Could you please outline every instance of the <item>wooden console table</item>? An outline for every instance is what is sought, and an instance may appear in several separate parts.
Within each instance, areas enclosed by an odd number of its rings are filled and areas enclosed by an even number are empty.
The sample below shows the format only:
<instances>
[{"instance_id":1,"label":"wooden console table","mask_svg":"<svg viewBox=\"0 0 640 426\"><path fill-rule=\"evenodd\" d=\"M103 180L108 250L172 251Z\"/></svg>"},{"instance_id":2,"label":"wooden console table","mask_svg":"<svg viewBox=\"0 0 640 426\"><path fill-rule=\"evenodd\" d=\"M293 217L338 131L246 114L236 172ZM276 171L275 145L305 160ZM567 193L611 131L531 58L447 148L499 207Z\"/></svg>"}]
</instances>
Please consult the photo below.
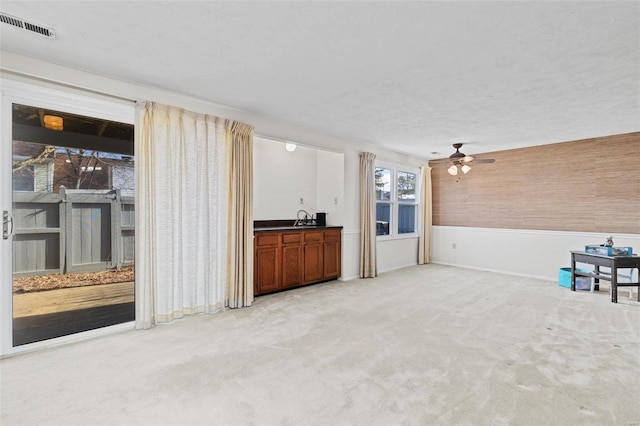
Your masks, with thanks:
<instances>
[{"instance_id":1,"label":"wooden console table","mask_svg":"<svg viewBox=\"0 0 640 426\"><path fill-rule=\"evenodd\" d=\"M610 289L611 302L617 303L617 287L638 287L638 300L640 303L640 256L635 255L629 256L610 256L599 254L588 253L580 251L571 251L571 290L575 292L575 276L582 276L593 277L597 288L600 278L611 282ZM617 269L638 269L639 277L639 282L621 283L617 281ZM576 270L576 262L581 263L590 264L595 266L595 270L591 273L580 272ZM610 268L609 273L601 271L600 267Z\"/></svg>"}]
</instances>

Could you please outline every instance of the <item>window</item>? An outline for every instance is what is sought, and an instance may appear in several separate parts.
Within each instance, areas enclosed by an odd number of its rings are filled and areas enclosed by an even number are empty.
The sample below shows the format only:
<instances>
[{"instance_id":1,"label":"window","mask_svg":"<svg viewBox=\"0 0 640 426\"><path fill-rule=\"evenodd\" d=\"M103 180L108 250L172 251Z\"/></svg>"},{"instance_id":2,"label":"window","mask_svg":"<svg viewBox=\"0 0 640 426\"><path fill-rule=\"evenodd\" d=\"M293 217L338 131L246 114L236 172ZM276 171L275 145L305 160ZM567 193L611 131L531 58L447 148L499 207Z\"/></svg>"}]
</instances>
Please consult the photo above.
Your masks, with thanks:
<instances>
[{"instance_id":1,"label":"window","mask_svg":"<svg viewBox=\"0 0 640 426\"><path fill-rule=\"evenodd\" d=\"M33 165L28 165L19 169L14 169L12 175L12 181L13 191L27 191L34 192L34 169Z\"/></svg>"},{"instance_id":2,"label":"window","mask_svg":"<svg viewBox=\"0 0 640 426\"><path fill-rule=\"evenodd\" d=\"M398 169L391 167L377 167L375 173L376 199L376 235L381 236L397 236L417 233L417 215L418 201L417 182L418 172Z\"/></svg>"}]
</instances>

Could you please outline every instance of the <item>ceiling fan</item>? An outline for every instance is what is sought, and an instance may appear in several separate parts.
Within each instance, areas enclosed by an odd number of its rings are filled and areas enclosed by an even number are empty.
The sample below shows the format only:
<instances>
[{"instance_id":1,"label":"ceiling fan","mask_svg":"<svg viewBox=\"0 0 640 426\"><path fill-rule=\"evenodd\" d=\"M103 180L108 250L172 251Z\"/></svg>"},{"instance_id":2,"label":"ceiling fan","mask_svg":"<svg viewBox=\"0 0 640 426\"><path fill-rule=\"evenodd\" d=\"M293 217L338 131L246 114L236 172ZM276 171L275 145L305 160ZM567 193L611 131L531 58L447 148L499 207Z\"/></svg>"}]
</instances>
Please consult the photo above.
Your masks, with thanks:
<instances>
[{"instance_id":1,"label":"ceiling fan","mask_svg":"<svg viewBox=\"0 0 640 426\"><path fill-rule=\"evenodd\" d=\"M435 165L440 164L450 164L450 166L447 170L449 174L455 176L460 170L465 174L471 170L471 166L475 164L488 163L494 163L496 159L481 159L471 156L466 155L459 150L464 145L461 143L456 143L452 145L457 151L445 159L432 160L430 163Z\"/></svg>"}]
</instances>

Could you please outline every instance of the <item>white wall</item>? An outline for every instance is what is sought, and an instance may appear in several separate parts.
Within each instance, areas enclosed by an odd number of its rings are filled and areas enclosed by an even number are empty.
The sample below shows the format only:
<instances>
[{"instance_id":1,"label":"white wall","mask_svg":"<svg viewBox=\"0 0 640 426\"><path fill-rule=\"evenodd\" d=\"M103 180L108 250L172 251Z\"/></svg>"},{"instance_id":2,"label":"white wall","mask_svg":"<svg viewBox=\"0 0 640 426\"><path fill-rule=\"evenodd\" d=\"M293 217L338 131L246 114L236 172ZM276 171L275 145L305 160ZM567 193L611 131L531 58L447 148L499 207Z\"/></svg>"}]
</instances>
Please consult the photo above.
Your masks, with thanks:
<instances>
[{"instance_id":1,"label":"white wall","mask_svg":"<svg viewBox=\"0 0 640 426\"><path fill-rule=\"evenodd\" d=\"M317 177L317 209L326 213L327 225L339 226L343 226L343 212L345 204L344 193L344 155L326 151L318 150ZM355 200L349 200L351 204Z\"/></svg>"},{"instance_id":2,"label":"white wall","mask_svg":"<svg viewBox=\"0 0 640 426\"><path fill-rule=\"evenodd\" d=\"M344 178L345 182L344 193L345 202L343 240L343 247L348 248L343 253L343 263L342 278L348 280L359 276L359 252L360 242L359 219L359 176L360 152L365 151L376 153L376 160L385 163L418 167L426 162L419 159L378 149L374 147L353 143L344 147L345 174ZM405 238L407 239L379 241L377 245L378 272L382 272L417 264L417 239L413 238ZM408 260L413 257L413 261Z\"/></svg>"},{"instance_id":3,"label":"white wall","mask_svg":"<svg viewBox=\"0 0 640 426\"><path fill-rule=\"evenodd\" d=\"M278 140L296 141L305 146L342 154L344 158L343 180L342 197L342 224L343 228L342 279L349 279L357 277L359 273L359 156L362 151L374 152L379 160L397 164L405 164L415 167L425 164L427 160L389 151L370 144L333 137L296 127L262 116L167 90L124 82L49 63L10 52L1 50L0 77L13 80L24 81L46 87L64 88L71 92L76 92L100 98L104 95L130 100L142 100L153 101L243 122L254 126L255 134ZM417 257L415 240L408 239L393 242L393 255L384 258L383 263L386 270L404 266L405 261L404 257ZM315 189L321 199L330 198L329 191ZM378 244L379 250L384 251L389 242ZM335 225L334 219L331 214L327 217L330 223Z\"/></svg>"},{"instance_id":4,"label":"white wall","mask_svg":"<svg viewBox=\"0 0 640 426\"><path fill-rule=\"evenodd\" d=\"M54 87L102 98L101 93L132 100L138 99L154 101L244 122L254 126L255 133L275 139L295 141L308 148L320 149L314 168L323 177L314 183L309 182L309 194L315 194L318 209L329 211L329 224L343 225L343 279L356 278L359 272L359 156L362 151L374 152L380 161L416 167L425 164L425 160L385 150L369 144L332 137L292 126L254 114L166 90L123 82L37 60L1 50L0 77L27 82L45 87ZM464 227L433 227L433 262L555 280L559 268L570 264L569 250L582 249L584 245L602 242L607 235L600 234L468 228ZM417 252L417 239L409 238L378 243L378 268L381 272L416 264ZM322 175L321 169L327 164L330 154L343 155L344 169ZM614 235L615 244L632 246L640 253L640 235ZM258 200L259 216L271 219L280 212L270 211L264 200ZM337 191L340 203L336 214L332 213L333 186L339 179L344 183ZM260 174L264 173L264 166L274 166L258 157L255 163ZM302 194L284 194L297 202ZM286 206L286 212L293 208L297 211L299 204ZM450 248L456 242L456 249Z\"/></svg>"},{"instance_id":5,"label":"white wall","mask_svg":"<svg viewBox=\"0 0 640 426\"><path fill-rule=\"evenodd\" d=\"M343 280L357 278L359 271L359 242L360 234L357 223L345 227L344 212L350 213L352 222L359 221L359 188L351 182L349 195L345 198L345 166L344 155L324 150L300 146L293 152L285 151L284 142L257 137L254 140L254 220L294 219L297 211L302 208L312 214L318 211L327 212L327 225L343 226ZM417 264L418 238L404 238L402 239L378 241L377 248L378 271L381 273ZM356 171L348 170L351 175L355 175L358 183L359 151L357 155L353 154L349 157L357 167ZM298 202L302 196L305 200L303 206Z\"/></svg>"},{"instance_id":6,"label":"white wall","mask_svg":"<svg viewBox=\"0 0 640 426\"><path fill-rule=\"evenodd\" d=\"M345 154L298 145L295 152L285 151L284 142L256 136L254 143L254 220L293 219L298 210L303 209L313 214L317 211L327 212L327 225L343 226L342 279L347 280L359 277L359 248L360 242L359 219L359 157L361 150L376 151L371 147L356 146L360 149L349 149L345 146ZM402 238L404 239L379 241L377 247L378 271L385 272L417 264L417 238ZM394 154L390 155L378 152L379 158L390 163L414 167L420 163ZM300 197L305 199L304 205L299 204Z\"/></svg>"},{"instance_id":7,"label":"white wall","mask_svg":"<svg viewBox=\"0 0 640 426\"><path fill-rule=\"evenodd\" d=\"M552 280L557 280L559 268L571 266L570 250L584 250L585 245L605 243L607 234L549 231L433 226L433 241L432 262L463 267ZM624 235L613 235L615 246L632 246L636 253L640 252L640 235L626 234Z\"/></svg>"},{"instance_id":8,"label":"white wall","mask_svg":"<svg viewBox=\"0 0 640 426\"><path fill-rule=\"evenodd\" d=\"M343 217L344 165L343 154L298 145L294 152L286 151L284 142L254 137L254 220L295 219L298 211L302 209L313 215L318 211L327 213L327 224L341 226ZM299 202L303 198L303 205Z\"/></svg>"},{"instance_id":9,"label":"white wall","mask_svg":"<svg viewBox=\"0 0 640 426\"><path fill-rule=\"evenodd\" d=\"M300 197L308 205L316 205L317 195L317 180L318 150L299 146L293 153L285 150L284 143L260 138L254 138L253 156L254 168L254 220L264 220L295 219L299 209L307 209L306 205L300 205Z\"/></svg>"},{"instance_id":10,"label":"white wall","mask_svg":"<svg viewBox=\"0 0 640 426\"><path fill-rule=\"evenodd\" d=\"M377 265L378 273L383 273L405 267L413 266L417 264L418 250L418 238L403 238L403 239L379 241L377 245Z\"/></svg>"}]
</instances>

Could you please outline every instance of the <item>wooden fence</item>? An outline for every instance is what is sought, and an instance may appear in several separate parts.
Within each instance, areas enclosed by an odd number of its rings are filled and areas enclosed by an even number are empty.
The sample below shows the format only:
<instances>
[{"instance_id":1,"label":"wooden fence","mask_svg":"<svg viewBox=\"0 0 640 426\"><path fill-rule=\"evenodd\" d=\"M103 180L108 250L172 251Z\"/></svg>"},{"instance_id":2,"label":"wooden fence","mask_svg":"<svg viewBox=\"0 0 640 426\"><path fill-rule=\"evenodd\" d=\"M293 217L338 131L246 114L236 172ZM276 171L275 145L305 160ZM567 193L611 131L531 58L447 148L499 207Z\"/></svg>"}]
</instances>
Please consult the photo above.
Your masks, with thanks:
<instances>
[{"instance_id":1,"label":"wooden fence","mask_svg":"<svg viewBox=\"0 0 640 426\"><path fill-rule=\"evenodd\" d=\"M398 223L397 230L398 234L412 233L417 232L417 227L416 216L417 206L413 204L399 204L398 215ZM388 221L377 220L376 227L376 235L387 235L390 233L391 209L391 204L385 203L376 203L376 218L388 218Z\"/></svg>"},{"instance_id":2,"label":"wooden fence","mask_svg":"<svg viewBox=\"0 0 640 426\"><path fill-rule=\"evenodd\" d=\"M135 197L122 197L119 190L70 190L62 188L56 193L13 192L13 211L15 228L13 239L13 276L38 275L43 274L89 272L105 270L134 264L134 229Z\"/></svg>"}]
</instances>

